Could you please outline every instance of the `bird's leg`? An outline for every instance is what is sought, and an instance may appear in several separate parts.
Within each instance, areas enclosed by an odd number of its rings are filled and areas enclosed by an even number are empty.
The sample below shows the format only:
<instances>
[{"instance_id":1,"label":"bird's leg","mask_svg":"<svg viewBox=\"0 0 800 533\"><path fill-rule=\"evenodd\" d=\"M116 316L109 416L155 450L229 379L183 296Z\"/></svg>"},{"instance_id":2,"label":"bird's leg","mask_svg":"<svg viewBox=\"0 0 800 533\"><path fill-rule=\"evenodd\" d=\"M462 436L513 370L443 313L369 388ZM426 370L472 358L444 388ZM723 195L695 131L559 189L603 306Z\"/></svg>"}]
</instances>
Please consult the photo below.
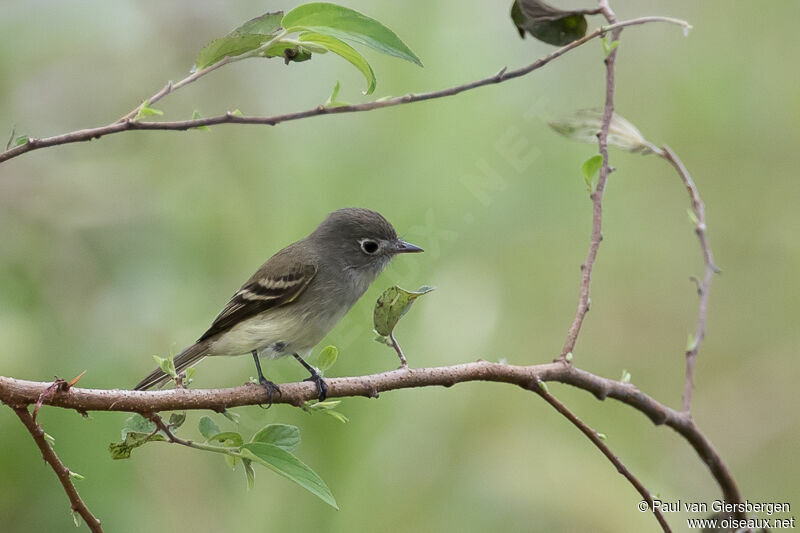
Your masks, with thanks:
<instances>
[{"instance_id":1,"label":"bird's leg","mask_svg":"<svg viewBox=\"0 0 800 533\"><path fill-rule=\"evenodd\" d=\"M260 385L267 391L268 397L268 407L272 405L274 393L277 393L280 397L282 394L278 386L274 383L266 379L262 371L257 350L253 350L252 353L257 370Z\"/></svg>"},{"instance_id":2,"label":"bird's leg","mask_svg":"<svg viewBox=\"0 0 800 533\"><path fill-rule=\"evenodd\" d=\"M320 402L324 401L327 397L327 385L324 380L315 369L304 360L301 356L296 353L292 354L304 367L304 368L310 372L311 376L303 381L311 381L316 384L318 392L318 398Z\"/></svg>"}]
</instances>

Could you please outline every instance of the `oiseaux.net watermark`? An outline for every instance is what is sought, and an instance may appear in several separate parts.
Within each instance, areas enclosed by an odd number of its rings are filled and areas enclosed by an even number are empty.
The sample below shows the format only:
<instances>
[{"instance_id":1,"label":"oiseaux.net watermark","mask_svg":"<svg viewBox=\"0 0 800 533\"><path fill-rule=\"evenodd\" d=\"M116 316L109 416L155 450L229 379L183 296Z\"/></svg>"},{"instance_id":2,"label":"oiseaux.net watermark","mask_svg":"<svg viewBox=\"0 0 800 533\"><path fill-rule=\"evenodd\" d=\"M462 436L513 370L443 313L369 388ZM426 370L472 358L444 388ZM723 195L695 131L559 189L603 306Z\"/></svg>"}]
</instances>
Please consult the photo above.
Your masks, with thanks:
<instances>
[{"instance_id":1,"label":"oiseaux.net watermark","mask_svg":"<svg viewBox=\"0 0 800 533\"><path fill-rule=\"evenodd\" d=\"M656 509L662 513L685 513L706 515L698 518L686 518L687 526L691 529L723 529L735 531L751 531L765 529L796 529L796 516L785 516L791 512L791 504L787 502L752 502L748 500L741 502L728 502L724 500L714 500L710 502L690 501L669 501L654 499L652 505L646 500L640 501L637 506L640 512L648 512ZM749 518L736 518L742 514L746 514ZM775 516L779 514L784 516Z\"/></svg>"}]
</instances>

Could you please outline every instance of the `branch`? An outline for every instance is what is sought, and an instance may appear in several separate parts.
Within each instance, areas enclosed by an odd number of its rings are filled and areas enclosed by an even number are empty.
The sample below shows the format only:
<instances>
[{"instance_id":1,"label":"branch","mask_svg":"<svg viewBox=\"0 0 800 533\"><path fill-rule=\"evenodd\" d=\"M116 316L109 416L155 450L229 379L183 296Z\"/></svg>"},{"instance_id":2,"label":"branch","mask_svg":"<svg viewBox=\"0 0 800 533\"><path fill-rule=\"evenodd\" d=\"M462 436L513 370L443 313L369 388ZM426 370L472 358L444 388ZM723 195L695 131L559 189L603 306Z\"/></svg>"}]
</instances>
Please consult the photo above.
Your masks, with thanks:
<instances>
[{"instance_id":1,"label":"branch","mask_svg":"<svg viewBox=\"0 0 800 533\"><path fill-rule=\"evenodd\" d=\"M608 177L612 169L609 164L608 147L608 134L614 111L615 77L615 63L618 47L614 47L605 60L606 70L606 92L604 110L600 131L597 136L599 151L602 157L602 165L599 171L598 182L590 197L593 204L593 211L592 228L589 248L586 259L581 265L581 280L577 310L569 329L559 359L563 361L572 360L568 355L572 353L576 344L584 319L590 307L590 298L591 276L600 244L603 238L602 233L603 197ZM599 10L613 27L612 42L618 41L623 25L622 23L617 23L615 15L609 6L607 0L598 0Z\"/></svg>"},{"instance_id":2,"label":"branch","mask_svg":"<svg viewBox=\"0 0 800 533\"><path fill-rule=\"evenodd\" d=\"M539 382L532 390L538 394L589 438L589 439L609 460L616 468L619 473L625 477L648 503L650 508L661 526L663 531L667 533L672 532L662 513L653 504L653 499L650 493L643 485L627 468L602 440L598 433L586 424L557 399L551 395L543 383Z\"/></svg>"},{"instance_id":3,"label":"branch","mask_svg":"<svg viewBox=\"0 0 800 533\"><path fill-rule=\"evenodd\" d=\"M402 96L372 101L360 104L332 107L318 106L304 111L270 116L239 116L229 112L218 116L189 120L166 122L140 122L130 117L130 113L121 119L105 126L80 130L56 136L43 138L29 138L28 142L0 153L0 163L28 152L52 146L88 141L112 134L133 130L184 130L227 123L265 125L276 125L280 123L328 114L363 112L421 101L453 96L466 91L489 85L500 83L526 75L543 67L553 60L597 37L604 35L610 29L602 27L524 67L510 71L503 69L494 75L468 83L437 91ZM664 22L689 27L687 22L672 18L651 16L628 20L615 24L612 28L618 28L655 22ZM175 90L177 86L168 84L164 88L153 96L156 100ZM218 63L203 70L210 71L223 65Z\"/></svg>"},{"instance_id":4,"label":"branch","mask_svg":"<svg viewBox=\"0 0 800 533\"><path fill-rule=\"evenodd\" d=\"M689 194L694 215L695 229L702 251L705 268L703 280L696 280L699 299L699 305L696 329L694 340L686 351L686 373L683 400L683 409L686 413L690 411L694 382L694 374L696 358L701 344L704 339L706 331L708 304L713 275L721 271L714 262L713 256L706 234L705 206L694 182L684 164L667 145L661 149L655 148L655 153L669 162L677 171Z\"/></svg>"},{"instance_id":5,"label":"branch","mask_svg":"<svg viewBox=\"0 0 800 533\"><path fill-rule=\"evenodd\" d=\"M667 425L689 442L714 477L728 502L742 502L738 488L729 470L711 443L696 426L690 415L667 407L641 391L631 384L607 379L559 362L528 366L518 366L479 361L451 366L414 369L402 368L382 373L356 377L326 378L329 398L359 396L373 398L386 391L429 386L451 386L458 383L474 381L487 381L515 384L529 391L539 381L554 381L564 383L590 392L599 399L613 398L626 404L645 414L656 425ZM163 411L207 409L219 412L232 407L265 404L268 400L266 390L256 385L249 384L234 388L215 389L143 391L86 389L73 387L45 398L44 404L81 411L122 411L146 414ZM23 407L34 403L51 384L46 382L33 382L0 376L0 400L12 407ZM299 406L307 401L316 399L318 394L315 384L308 382L280 384L282 395L273 399L273 403L283 403Z\"/></svg>"},{"instance_id":6,"label":"branch","mask_svg":"<svg viewBox=\"0 0 800 533\"><path fill-rule=\"evenodd\" d=\"M42 453L42 457L53 469L62 485L69 499L72 511L79 514L92 532L99 533L103 531L100 522L85 505L72 482L70 471L60 460L52 447L44 437L45 433L41 426L36 423L26 406L12 406L15 412L28 430ZM43 389L40 394L45 394L47 389Z\"/></svg>"}]
</instances>

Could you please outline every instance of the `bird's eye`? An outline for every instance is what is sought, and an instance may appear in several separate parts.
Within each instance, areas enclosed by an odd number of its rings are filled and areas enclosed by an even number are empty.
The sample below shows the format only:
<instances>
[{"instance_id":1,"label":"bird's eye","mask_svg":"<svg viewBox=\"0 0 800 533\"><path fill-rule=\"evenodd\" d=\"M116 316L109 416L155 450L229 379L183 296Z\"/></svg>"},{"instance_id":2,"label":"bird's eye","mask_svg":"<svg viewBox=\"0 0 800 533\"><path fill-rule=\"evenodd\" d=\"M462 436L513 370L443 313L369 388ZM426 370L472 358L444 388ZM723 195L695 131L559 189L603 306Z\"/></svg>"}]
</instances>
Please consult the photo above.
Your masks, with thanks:
<instances>
[{"instance_id":1,"label":"bird's eye","mask_svg":"<svg viewBox=\"0 0 800 533\"><path fill-rule=\"evenodd\" d=\"M372 240L367 240L361 241L361 247L363 251L367 254L371 255L376 253L379 248L379 244Z\"/></svg>"}]
</instances>

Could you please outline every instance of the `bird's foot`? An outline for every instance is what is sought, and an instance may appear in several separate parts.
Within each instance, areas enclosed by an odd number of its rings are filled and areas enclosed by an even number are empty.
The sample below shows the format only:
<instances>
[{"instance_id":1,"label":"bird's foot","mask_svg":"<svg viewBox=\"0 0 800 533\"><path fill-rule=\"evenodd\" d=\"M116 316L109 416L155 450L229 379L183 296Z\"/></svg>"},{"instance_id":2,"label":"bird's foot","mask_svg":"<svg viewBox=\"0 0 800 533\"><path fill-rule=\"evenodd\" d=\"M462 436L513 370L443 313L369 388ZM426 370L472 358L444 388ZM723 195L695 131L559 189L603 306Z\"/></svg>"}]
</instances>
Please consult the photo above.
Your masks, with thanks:
<instances>
[{"instance_id":1,"label":"bird's foot","mask_svg":"<svg viewBox=\"0 0 800 533\"><path fill-rule=\"evenodd\" d=\"M324 380L320 375L315 373L315 374L304 380L316 383L318 394L318 399L321 403L327 398L327 394L328 390L327 385Z\"/></svg>"},{"instance_id":2,"label":"bird's foot","mask_svg":"<svg viewBox=\"0 0 800 533\"><path fill-rule=\"evenodd\" d=\"M259 381L260 385L266 390L268 398L267 408L271 407L273 402L274 395L277 393L278 397L283 396L280 389L277 384L266 379L262 377Z\"/></svg>"}]
</instances>

